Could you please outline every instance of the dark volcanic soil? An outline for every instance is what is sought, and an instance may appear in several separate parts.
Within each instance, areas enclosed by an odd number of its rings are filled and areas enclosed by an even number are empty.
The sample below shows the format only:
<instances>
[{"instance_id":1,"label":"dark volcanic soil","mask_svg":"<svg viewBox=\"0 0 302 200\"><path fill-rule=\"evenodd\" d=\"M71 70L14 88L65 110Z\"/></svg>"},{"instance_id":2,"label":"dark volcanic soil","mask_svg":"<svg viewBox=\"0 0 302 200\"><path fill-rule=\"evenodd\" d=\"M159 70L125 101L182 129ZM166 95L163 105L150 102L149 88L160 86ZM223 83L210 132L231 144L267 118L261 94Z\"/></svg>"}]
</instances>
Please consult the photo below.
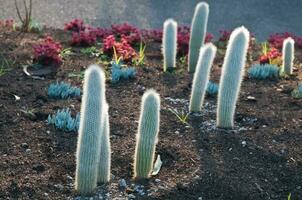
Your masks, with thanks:
<instances>
[{"instance_id":1,"label":"dark volcanic soil","mask_svg":"<svg viewBox=\"0 0 302 200\"><path fill-rule=\"evenodd\" d=\"M184 66L179 63L178 68L184 68L173 73L162 73L161 58L153 56L160 53L159 48L156 52L149 52L145 67L137 68L138 74L135 80L120 82L114 85L108 80L106 93L110 108L110 117L112 152L112 173L114 177L108 186L99 186L98 193L107 195L108 199L126 199L134 196L138 199L188 199L223 200L234 199L241 200L287 199L288 194L292 193L292 199L302 199L302 100L293 99L290 94L302 78L302 69L297 67L295 76L274 81L256 81L245 78L240 95L236 112L236 129L227 131L215 128L216 109L216 97L206 97L204 111L201 113L190 115L188 121L189 125L181 123L167 108L175 108L187 110L191 86L192 75L188 74ZM73 48L75 55L68 56L56 76L47 77L43 80L32 79L23 73L22 66L31 62L32 50L30 45L43 36L36 34L17 35L17 33L0 30L0 54L7 59L14 62L8 72L0 77L0 199L70 199L77 196L73 190L77 133L66 133L46 124L46 117L61 108L69 107L74 114L80 110L81 99L53 100L48 98L46 92L48 85L57 80L63 80L82 88L82 81L79 77L68 78L70 72L79 73L90 64L100 61L96 58L90 58L80 53L78 48ZM132 167L135 144L135 136L137 129L142 93L149 88L154 88L160 93L162 106L159 138L156 153L161 155L163 162L162 170L147 183L135 183L132 179ZM68 47L69 35L59 30L46 30L66 47ZM217 58L210 78L218 83L222 59ZM125 191L118 190L118 181L125 179L129 187ZM134 190L138 186L142 187L143 195ZM20 96L20 100L16 101L14 95ZM249 96L256 97L252 101Z\"/></svg>"}]
</instances>

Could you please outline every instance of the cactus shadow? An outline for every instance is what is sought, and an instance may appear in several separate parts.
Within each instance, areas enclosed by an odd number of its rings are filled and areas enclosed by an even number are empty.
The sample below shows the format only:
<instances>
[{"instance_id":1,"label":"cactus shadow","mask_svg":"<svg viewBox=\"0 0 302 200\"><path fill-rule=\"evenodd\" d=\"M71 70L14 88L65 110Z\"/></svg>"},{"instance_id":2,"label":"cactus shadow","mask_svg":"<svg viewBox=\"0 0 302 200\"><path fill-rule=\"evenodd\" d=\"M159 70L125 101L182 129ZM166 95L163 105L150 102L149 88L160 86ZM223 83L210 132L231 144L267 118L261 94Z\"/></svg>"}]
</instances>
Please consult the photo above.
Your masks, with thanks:
<instances>
[{"instance_id":1,"label":"cactus shadow","mask_svg":"<svg viewBox=\"0 0 302 200\"><path fill-rule=\"evenodd\" d=\"M302 179L301 173L302 166L297 164L293 165L289 165L288 158L284 155L272 152L268 149L261 148L249 142L247 146L243 147L241 143L242 140L240 134L228 134L222 132L218 134L205 133L201 135L199 131L195 131L196 137L201 154L200 167L201 165L200 179L193 179L189 185L185 186L177 186L166 193L158 197L150 197L146 199L197 199L201 197L208 200L219 200L232 199L241 200L270 199L274 197L277 199L285 199L290 191L294 198L302 195L302 191L297 189L297 184L301 183ZM180 183L176 185L182 185Z\"/></svg>"}]
</instances>

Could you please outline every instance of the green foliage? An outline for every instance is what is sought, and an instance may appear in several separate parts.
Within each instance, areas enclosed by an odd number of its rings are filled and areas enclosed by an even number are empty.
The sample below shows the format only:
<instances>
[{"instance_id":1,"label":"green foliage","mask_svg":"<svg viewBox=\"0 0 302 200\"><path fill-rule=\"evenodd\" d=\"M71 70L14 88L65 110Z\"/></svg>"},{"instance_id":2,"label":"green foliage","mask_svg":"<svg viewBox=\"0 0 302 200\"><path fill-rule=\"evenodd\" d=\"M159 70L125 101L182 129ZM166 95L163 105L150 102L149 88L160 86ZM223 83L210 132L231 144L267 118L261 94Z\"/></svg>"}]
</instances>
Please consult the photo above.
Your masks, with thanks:
<instances>
[{"instance_id":1,"label":"green foliage","mask_svg":"<svg viewBox=\"0 0 302 200\"><path fill-rule=\"evenodd\" d=\"M29 23L29 30L32 32L38 32L38 33L42 32L43 28L42 24L37 21L38 20L31 19Z\"/></svg>"},{"instance_id":2,"label":"green foliage","mask_svg":"<svg viewBox=\"0 0 302 200\"><path fill-rule=\"evenodd\" d=\"M267 79L277 79L279 76L279 67L275 66L277 65L266 64L262 65L260 64L256 64L249 68L248 73L249 77L252 79L258 79L262 80Z\"/></svg>"},{"instance_id":3,"label":"green foliage","mask_svg":"<svg viewBox=\"0 0 302 200\"><path fill-rule=\"evenodd\" d=\"M134 59L134 63L136 66L140 66L144 65L145 55L146 44L143 44L142 40L140 43L140 45L138 57L137 59Z\"/></svg>"},{"instance_id":4,"label":"green foliage","mask_svg":"<svg viewBox=\"0 0 302 200\"><path fill-rule=\"evenodd\" d=\"M80 50L82 54L83 54L90 57L99 57L101 55L101 51L94 46L86 48L84 48Z\"/></svg>"},{"instance_id":5,"label":"green foliage","mask_svg":"<svg viewBox=\"0 0 302 200\"><path fill-rule=\"evenodd\" d=\"M80 116L79 112L74 119L71 115L71 112L68 107L67 109L58 110L55 114L51 115L48 116L48 120L47 121L49 125L54 125L57 129L62 130L68 132L75 132L78 130L79 126Z\"/></svg>"},{"instance_id":6,"label":"green foliage","mask_svg":"<svg viewBox=\"0 0 302 200\"><path fill-rule=\"evenodd\" d=\"M168 112L169 111L175 115L179 121L183 124L189 125L187 121L189 115L190 114L183 109L179 110L178 111L175 107L175 109L171 108L168 108Z\"/></svg>"},{"instance_id":7,"label":"green foliage","mask_svg":"<svg viewBox=\"0 0 302 200\"><path fill-rule=\"evenodd\" d=\"M73 53L71 48L66 48L64 49L60 52L60 56L61 58L65 58L66 57L75 54Z\"/></svg>"},{"instance_id":8,"label":"green foliage","mask_svg":"<svg viewBox=\"0 0 302 200\"><path fill-rule=\"evenodd\" d=\"M158 136L160 119L160 98L158 94L153 90L149 90L145 92L142 98L142 104L140 117L138 131L136 138L135 162L134 167L134 177L139 179L142 178L149 178L153 168L153 164L156 145L158 140Z\"/></svg>"},{"instance_id":9,"label":"green foliage","mask_svg":"<svg viewBox=\"0 0 302 200\"><path fill-rule=\"evenodd\" d=\"M6 58L5 57L5 56L0 54L0 77L5 74L9 71L10 71L10 70L13 64L14 66L15 62L15 61L10 60Z\"/></svg>"}]
</instances>

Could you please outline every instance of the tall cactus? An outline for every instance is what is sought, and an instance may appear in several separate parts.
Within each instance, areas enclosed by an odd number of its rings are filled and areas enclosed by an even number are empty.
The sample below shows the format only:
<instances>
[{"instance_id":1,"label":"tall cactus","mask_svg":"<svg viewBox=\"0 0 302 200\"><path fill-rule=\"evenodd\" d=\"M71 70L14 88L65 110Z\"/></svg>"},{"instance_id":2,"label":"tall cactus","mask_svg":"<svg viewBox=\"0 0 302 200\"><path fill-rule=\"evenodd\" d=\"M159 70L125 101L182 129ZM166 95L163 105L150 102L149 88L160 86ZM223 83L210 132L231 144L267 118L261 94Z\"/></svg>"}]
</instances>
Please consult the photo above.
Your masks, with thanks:
<instances>
[{"instance_id":1,"label":"tall cactus","mask_svg":"<svg viewBox=\"0 0 302 200\"><path fill-rule=\"evenodd\" d=\"M103 71L96 65L92 65L87 69L85 73L84 86L81 109L81 115L77 148L76 157L76 166L75 189L82 195L91 194L94 190L96 188L97 182L98 164L99 162L101 138L103 115L105 100L105 75Z\"/></svg>"},{"instance_id":2,"label":"tall cactus","mask_svg":"<svg viewBox=\"0 0 302 200\"><path fill-rule=\"evenodd\" d=\"M189 108L190 112L197 112L201 111L201 109L204 99L209 79L210 71L216 52L217 48L212 44L210 43L201 47L198 61L196 71L194 74L190 103L190 104Z\"/></svg>"},{"instance_id":3,"label":"tall cactus","mask_svg":"<svg viewBox=\"0 0 302 200\"><path fill-rule=\"evenodd\" d=\"M231 34L228 44L227 49L222 68L222 73L220 81L220 85L219 89L218 98L217 122L217 126L223 128L232 128L234 124L234 116L236 104L239 94L239 92L244 72L244 68L246 61L246 56L249 43L249 32L244 26L236 28Z\"/></svg>"},{"instance_id":4,"label":"tall cactus","mask_svg":"<svg viewBox=\"0 0 302 200\"><path fill-rule=\"evenodd\" d=\"M282 58L283 56L282 70L285 74L290 75L293 73L293 69L294 51L294 40L290 37L286 39L285 39L283 43Z\"/></svg>"},{"instance_id":5,"label":"tall cactus","mask_svg":"<svg viewBox=\"0 0 302 200\"><path fill-rule=\"evenodd\" d=\"M177 44L177 22L172 19L169 19L164 22L163 35L163 42L162 46L164 61L164 72L166 72L168 70L174 69L176 65Z\"/></svg>"},{"instance_id":6,"label":"tall cactus","mask_svg":"<svg viewBox=\"0 0 302 200\"><path fill-rule=\"evenodd\" d=\"M191 29L189 45L189 57L188 62L189 60L188 70L191 74L195 71L196 65L198 61L199 52L200 48L204 43L205 39L208 20L209 11L209 7L207 3L203 2L199 2L196 7L194 14L191 25Z\"/></svg>"},{"instance_id":7,"label":"tall cactus","mask_svg":"<svg viewBox=\"0 0 302 200\"><path fill-rule=\"evenodd\" d=\"M157 144L159 128L160 116L160 97L153 89L146 91L142 98L142 103L138 131L136 138L136 145L134 167L134 177L139 179L142 178L148 178L153 168L153 164L156 144Z\"/></svg>"},{"instance_id":8,"label":"tall cactus","mask_svg":"<svg viewBox=\"0 0 302 200\"><path fill-rule=\"evenodd\" d=\"M98 178L98 182L101 183L105 183L109 181L110 179L111 159L110 140L110 131L109 120L108 105L106 102L104 109L104 119L103 123L101 141L100 158L99 165Z\"/></svg>"}]
</instances>

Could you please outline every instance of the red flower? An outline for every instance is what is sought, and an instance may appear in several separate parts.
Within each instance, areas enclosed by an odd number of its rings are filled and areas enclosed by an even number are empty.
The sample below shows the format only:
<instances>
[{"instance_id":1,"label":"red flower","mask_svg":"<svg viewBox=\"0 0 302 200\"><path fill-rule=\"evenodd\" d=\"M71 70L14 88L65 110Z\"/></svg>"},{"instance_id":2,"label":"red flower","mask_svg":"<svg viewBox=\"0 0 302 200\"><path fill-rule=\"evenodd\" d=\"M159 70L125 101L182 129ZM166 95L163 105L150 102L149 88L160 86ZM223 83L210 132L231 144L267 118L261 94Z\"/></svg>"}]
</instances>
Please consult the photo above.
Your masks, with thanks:
<instances>
[{"instance_id":1,"label":"red flower","mask_svg":"<svg viewBox=\"0 0 302 200\"><path fill-rule=\"evenodd\" d=\"M78 32L73 32L72 37L71 45L76 46L92 46L96 41L96 36L92 33L88 31L79 31L81 32L76 33Z\"/></svg>"},{"instance_id":2,"label":"red flower","mask_svg":"<svg viewBox=\"0 0 302 200\"><path fill-rule=\"evenodd\" d=\"M285 33L276 33L269 36L268 41L270 44L270 46L280 49L281 49L283 45L283 41L287 38L289 37L293 38L295 42L295 46L299 48L302 48L302 36L298 36L292 33L288 32L283 32Z\"/></svg>"},{"instance_id":3,"label":"red flower","mask_svg":"<svg viewBox=\"0 0 302 200\"><path fill-rule=\"evenodd\" d=\"M261 55L263 56L260 56L260 61L259 59L260 63L261 64L268 64L269 62L269 57L265 55Z\"/></svg>"},{"instance_id":4,"label":"red flower","mask_svg":"<svg viewBox=\"0 0 302 200\"><path fill-rule=\"evenodd\" d=\"M114 35L108 35L103 41L103 51L108 54L112 55L113 53L113 46L116 50L117 56L122 58L123 61L130 61L134 58L137 57L137 53L136 52L132 47L129 42L126 36L125 35L121 35L121 39L120 42L117 42Z\"/></svg>"},{"instance_id":5,"label":"red flower","mask_svg":"<svg viewBox=\"0 0 302 200\"><path fill-rule=\"evenodd\" d=\"M34 61L42 65L47 66L52 66L59 67L62 63L62 59L59 55L62 49L62 47L60 43L54 41L52 37L48 36L47 36L42 43L34 45L33 44L34 54Z\"/></svg>"},{"instance_id":6,"label":"red flower","mask_svg":"<svg viewBox=\"0 0 302 200\"><path fill-rule=\"evenodd\" d=\"M67 31L78 32L86 30L87 26L88 25L85 25L83 20L79 19L75 19L70 22L65 24L65 26L64 30Z\"/></svg>"}]
</instances>

